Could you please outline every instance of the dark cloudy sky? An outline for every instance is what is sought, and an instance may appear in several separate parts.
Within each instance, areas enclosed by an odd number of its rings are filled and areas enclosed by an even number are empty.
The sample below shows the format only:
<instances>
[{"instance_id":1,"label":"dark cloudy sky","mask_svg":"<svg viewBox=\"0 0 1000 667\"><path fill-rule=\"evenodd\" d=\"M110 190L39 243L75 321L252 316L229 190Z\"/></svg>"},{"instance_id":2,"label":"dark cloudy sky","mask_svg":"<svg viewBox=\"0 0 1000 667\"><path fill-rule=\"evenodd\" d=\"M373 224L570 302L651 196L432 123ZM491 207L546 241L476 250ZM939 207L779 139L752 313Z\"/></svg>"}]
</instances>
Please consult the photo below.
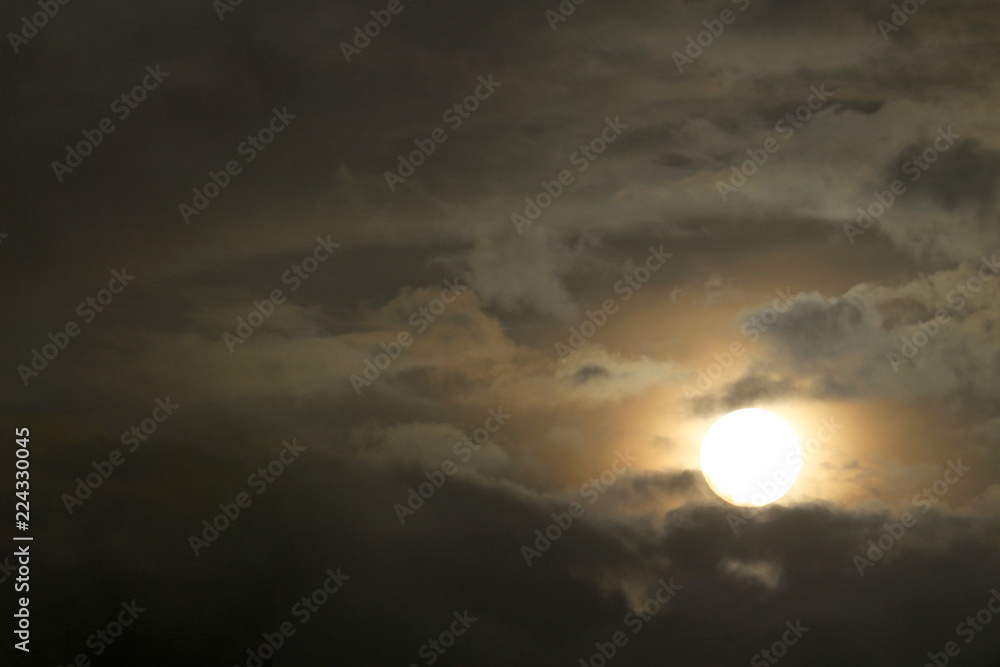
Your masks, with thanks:
<instances>
[{"instance_id":1,"label":"dark cloudy sky","mask_svg":"<svg viewBox=\"0 0 1000 667\"><path fill-rule=\"evenodd\" d=\"M95 664L248 665L248 653L288 621L295 629L267 665L446 665L579 665L623 631L610 665L705 667L756 664L798 621L809 631L780 650L780 665L921 666L953 642L955 666L1000 666L1000 619L983 623L1000 577L1000 281L997 183L1000 178L1000 9L986 0L928 0L904 23L889 1L462 2L337 3L247 0L224 13L209 0L149 3L71 2L34 29L38 3L18 0L3 7L0 269L2 276L4 473L1 563L13 561L15 428L30 427L32 568L30 656L10 649L12 664L69 665L82 653ZM802 440L818 443L791 494L745 518L711 492L699 468L700 439L715 418L742 407L763 407L786 418ZM199 549L191 539L242 492L252 501L217 539ZM536 559L522 550L573 503L584 512ZM304 622L292 609L338 570L350 579ZM145 610L110 646L91 639L133 601ZM628 615L664 588L661 581L681 587L637 632ZM81 480L114 455L122 462L86 499L70 502ZM452 473L412 515L399 507L443 465ZM465 612L476 619L443 655L425 647ZM345 48L374 11L392 20L347 60ZM435 150L400 183L400 157L433 144ZM3 607L8 626L17 596L5 564ZM858 563L880 538L891 547L868 567ZM228 186L201 201L211 171ZM901 537L885 537L906 512L914 519ZM255 473L285 451L270 483ZM377 357L402 337L398 358Z\"/></svg>"}]
</instances>

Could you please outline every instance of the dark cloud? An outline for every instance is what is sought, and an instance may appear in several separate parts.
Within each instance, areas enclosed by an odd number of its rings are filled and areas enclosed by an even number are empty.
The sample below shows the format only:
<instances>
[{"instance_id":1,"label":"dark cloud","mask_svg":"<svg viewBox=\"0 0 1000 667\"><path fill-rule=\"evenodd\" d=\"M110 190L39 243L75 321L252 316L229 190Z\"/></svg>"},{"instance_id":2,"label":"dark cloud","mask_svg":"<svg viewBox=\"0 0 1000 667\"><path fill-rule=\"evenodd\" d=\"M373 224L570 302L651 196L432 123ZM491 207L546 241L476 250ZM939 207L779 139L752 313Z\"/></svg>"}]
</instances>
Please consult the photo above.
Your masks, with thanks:
<instances>
[{"instance_id":1,"label":"dark cloud","mask_svg":"<svg viewBox=\"0 0 1000 667\"><path fill-rule=\"evenodd\" d=\"M440 664L567 665L588 658L666 578L684 587L614 659L615 665L744 665L800 617L809 630L782 665L912 665L955 638L954 626L983 607L997 581L996 409L1000 386L998 280L987 280L959 306L948 297L1000 249L996 220L1000 149L993 129L1000 21L990 1L929 2L886 40L876 24L893 10L884 3L755 0L681 73L673 56L733 2L409 3L348 63L341 46L385 4L240 3L220 22L214 2L203 0L136 6L68 4L3 64L3 161L0 189L5 428L32 428L34 663L69 664L124 600L147 608L96 664L237 664L338 566L352 578L274 658L273 665L425 663L417 651L465 609L479 619ZM826 445L788 501L744 516L715 497L697 466L698 439L711 416L747 405L783 411L804 430L834 412L862 425ZM975 461L970 481L938 504L862 577L853 562L952 457ZM309 448L200 557L187 542L290 437ZM843 228L947 125L963 137L864 235L848 238ZM167 398L181 407L70 515L63 499ZM529 568L521 550L575 501L586 511ZM747 349L700 398L683 390L735 340ZM116 125L60 182L51 167L107 117ZM774 128L821 84L834 94L789 137ZM170 74L122 119L110 105L141 82L149 65ZM886 360L944 309L950 317L898 372ZM242 168L186 225L180 211L235 158ZM238 148L285 108L295 118L248 162ZM392 191L385 179L440 127L448 136ZM724 200L718 187L777 135L781 146ZM592 504L580 490L626 452L636 460ZM962 651L963 664L994 665L1000 644L989 627ZM86 321L79 305L102 296L113 270L137 278ZM429 484L435 492L401 525L395 505L402 503ZM510 416L475 449L461 443L482 436L491 409ZM39 6L20 1L7 12L7 33ZM341 247L309 270L318 236ZM673 255L644 281L650 248ZM476 106L458 126L444 114L463 102ZM628 126L613 142L600 136L614 118ZM482 76L500 83L488 97L474 97ZM796 295L783 313L773 309L778 289ZM293 266L310 274L297 288L283 278ZM553 31L546 12L576 7ZM223 336L253 330L231 353ZM510 216L530 212L533 223L519 232ZM68 322L80 325L80 335L59 343ZM756 318L759 341L739 329Z\"/></svg>"},{"instance_id":2,"label":"dark cloud","mask_svg":"<svg viewBox=\"0 0 1000 667\"><path fill-rule=\"evenodd\" d=\"M969 205L982 215L991 214L995 217L998 185L1000 181L1000 151L988 148L976 140L958 142L939 158L939 163L929 170L916 187L919 192L950 210ZM900 166L915 156L921 156L930 143L923 146L912 146L902 152L899 159Z\"/></svg>"},{"instance_id":3,"label":"dark cloud","mask_svg":"<svg viewBox=\"0 0 1000 667\"><path fill-rule=\"evenodd\" d=\"M583 384L595 378L604 378L611 377L607 370L598 366L589 365L581 368L577 371L574 377L575 381L579 384Z\"/></svg>"},{"instance_id":4,"label":"dark cloud","mask_svg":"<svg viewBox=\"0 0 1000 667\"><path fill-rule=\"evenodd\" d=\"M702 395L695 398L693 402L694 413L701 415L710 415L773 402L784 398L795 393L796 389L788 379L778 379L754 375L747 375L725 387L719 395Z\"/></svg>"},{"instance_id":5,"label":"dark cloud","mask_svg":"<svg viewBox=\"0 0 1000 667\"><path fill-rule=\"evenodd\" d=\"M786 622L800 620L809 631L788 656L789 664L817 664L833 655L860 665L906 665L955 638L952 628L987 603L997 575L997 520L951 517L936 511L926 514L860 576L854 560L899 517L891 512L849 513L827 506L766 509L743 520L734 508L713 503L670 511L651 530L624 515L614 520L592 517L596 503L528 567L521 552L570 500L544 500L452 479L401 527L391 507L425 479L421 473L395 475L346 463L315 449L301 467L292 466L197 558L183 538L245 486L236 473L220 484L212 470L252 470L250 460L270 457L267 449L214 461L195 448L165 441L122 469L72 518L53 505L43 531L48 551L36 574L55 607L43 617L61 619L58 634L39 635L39 659L65 662L121 601L134 599L148 610L106 657L116 664L140 658L155 664L205 659L242 664L246 650L287 619L299 627L274 664L310 664L329 656L383 663L415 661L418 648L447 625L453 611L468 611L478 619L447 659L495 666L516 660L539 665L575 661L616 630L626 630L630 641L621 664L721 664L726 655L750 657L782 633ZM648 476L632 480L599 503L691 490L695 478L687 473L672 478ZM622 619L655 592L661 577L684 587L641 633L633 635ZM291 610L296 601L322 584L327 568L340 569L351 578L304 626ZM970 661L983 660L1000 646L988 629L967 648ZM904 624L885 624L885 618L929 598L938 601ZM736 574L728 563L773 571L777 581ZM164 558L171 564L169 586L158 571ZM61 492L62 480L45 479L42 486ZM93 453L80 450L72 456L80 464ZM187 494L177 494L175 484L186 477ZM729 638L723 647L713 639L722 633ZM132 486L141 480L147 488L140 494ZM167 465L170 475L150 474ZM373 641L388 634L394 642Z\"/></svg>"},{"instance_id":6,"label":"dark cloud","mask_svg":"<svg viewBox=\"0 0 1000 667\"><path fill-rule=\"evenodd\" d=\"M766 332L768 338L784 348L795 358L801 360L821 360L842 355L859 345L867 345L872 333L881 329L881 318L871 305L859 298L850 296L837 299L827 299L815 294L799 296L788 308L788 312L780 313ZM764 312L760 311L749 318L761 318Z\"/></svg>"}]
</instances>

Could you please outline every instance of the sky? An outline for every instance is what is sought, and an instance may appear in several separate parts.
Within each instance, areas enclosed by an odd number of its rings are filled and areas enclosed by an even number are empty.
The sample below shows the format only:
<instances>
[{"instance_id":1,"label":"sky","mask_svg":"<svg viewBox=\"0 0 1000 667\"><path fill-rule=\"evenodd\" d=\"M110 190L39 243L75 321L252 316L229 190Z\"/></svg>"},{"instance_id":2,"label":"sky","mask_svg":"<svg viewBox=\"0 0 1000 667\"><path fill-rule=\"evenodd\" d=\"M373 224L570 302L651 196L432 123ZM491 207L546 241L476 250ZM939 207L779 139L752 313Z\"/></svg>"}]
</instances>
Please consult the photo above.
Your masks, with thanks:
<instances>
[{"instance_id":1,"label":"sky","mask_svg":"<svg viewBox=\"0 0 1000 667\"><path fill-rule=\"evenodd\" d=\"M314 2L16 3L5 6L0 108L3 140L0 234L3 333L4 522L12 539L0 552L7 623L30 593L30 653L8 645L12 664L377 665L789 665L1000 665L1000 336L1000 124L1000 12L984 0L826 3L784 0L457 3L420 0ZM762 408L785 418L804 446L800 473L789 494L763 508L738 508L714 494L699 466L700 441L716 419L741 408ZM15 528L15 492L30 491L30 527ZM30 550L30 589L17 592L17 548ZM30 479L16 476L18 458L30 461Z\"/></svg>"}]
</instances>

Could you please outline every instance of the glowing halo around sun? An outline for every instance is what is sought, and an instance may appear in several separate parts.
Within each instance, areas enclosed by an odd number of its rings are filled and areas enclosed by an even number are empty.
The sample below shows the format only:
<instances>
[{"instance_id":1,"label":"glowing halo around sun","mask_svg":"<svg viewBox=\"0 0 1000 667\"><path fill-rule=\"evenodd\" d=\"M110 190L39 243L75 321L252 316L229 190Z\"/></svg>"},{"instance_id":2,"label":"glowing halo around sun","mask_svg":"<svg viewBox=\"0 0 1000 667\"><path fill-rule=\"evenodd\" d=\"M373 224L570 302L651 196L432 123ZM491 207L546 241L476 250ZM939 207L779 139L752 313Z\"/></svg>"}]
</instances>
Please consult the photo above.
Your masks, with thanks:
<instances>
[{"instance_id":1,"label":"glowing halo around sun","mask_svg":"<svg viewBox=\"0 0 1000 667\"><path fill-rule=\"evenodd\" d=\"M715 422L703 437L700 458L701 468L709 485L716 494L731 504L749 507L758 507L775 502L787 493L793 486L801 469L802 455L798 439L792 428L778 416L762 409L742 409L727 414Z\"/></svg>"}]
</instances>

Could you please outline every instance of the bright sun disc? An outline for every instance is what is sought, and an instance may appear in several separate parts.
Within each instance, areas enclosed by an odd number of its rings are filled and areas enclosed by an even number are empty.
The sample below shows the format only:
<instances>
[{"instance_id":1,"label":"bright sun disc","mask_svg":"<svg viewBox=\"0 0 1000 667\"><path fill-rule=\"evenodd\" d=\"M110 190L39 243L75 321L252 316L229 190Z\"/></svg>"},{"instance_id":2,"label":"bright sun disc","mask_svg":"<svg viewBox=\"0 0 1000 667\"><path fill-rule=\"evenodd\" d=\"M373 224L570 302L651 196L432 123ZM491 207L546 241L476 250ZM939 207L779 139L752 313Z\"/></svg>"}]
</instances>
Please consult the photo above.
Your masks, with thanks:
<instances>
[{"instance_id":1,"label":"bright sun disc","mask_svg":"<svg viewBox=\"0 0 1000 667\"><path fill-rule=\"evenodd\" d=\"M723 416L710 427L703 440L700 457L701 467L708 483L715 493L728 502L738 506L758 507L775 502L791 489L801 468L802 456L797 436L785 421L773 413L759 409L741 409Z\"/></svg>"}]
</instances>

